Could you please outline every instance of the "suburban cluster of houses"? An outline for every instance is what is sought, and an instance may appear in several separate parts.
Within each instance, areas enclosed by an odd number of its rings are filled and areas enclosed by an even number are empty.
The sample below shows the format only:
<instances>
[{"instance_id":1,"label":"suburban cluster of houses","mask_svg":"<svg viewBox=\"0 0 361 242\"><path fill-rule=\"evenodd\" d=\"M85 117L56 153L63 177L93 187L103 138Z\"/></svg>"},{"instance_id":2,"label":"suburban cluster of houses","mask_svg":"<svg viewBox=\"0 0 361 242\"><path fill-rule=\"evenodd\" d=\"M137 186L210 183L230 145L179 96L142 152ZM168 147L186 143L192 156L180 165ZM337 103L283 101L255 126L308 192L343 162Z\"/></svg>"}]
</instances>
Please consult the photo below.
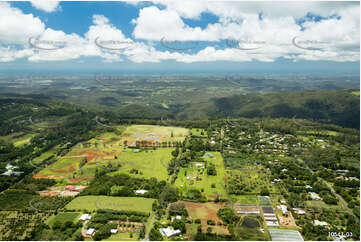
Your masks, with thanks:
<instances>
[{"instance_id":1,"label":"suburban cluster of houses","mask_svg":"<svg viewBox=\"0 0 361 242\"><path fill-rule=\"evenodd\" d=\"M309 192L309 194L311 198L311 199L316 200L321 200L321 198L317 193L313 192Z\"/></svg>"}]
</instances>

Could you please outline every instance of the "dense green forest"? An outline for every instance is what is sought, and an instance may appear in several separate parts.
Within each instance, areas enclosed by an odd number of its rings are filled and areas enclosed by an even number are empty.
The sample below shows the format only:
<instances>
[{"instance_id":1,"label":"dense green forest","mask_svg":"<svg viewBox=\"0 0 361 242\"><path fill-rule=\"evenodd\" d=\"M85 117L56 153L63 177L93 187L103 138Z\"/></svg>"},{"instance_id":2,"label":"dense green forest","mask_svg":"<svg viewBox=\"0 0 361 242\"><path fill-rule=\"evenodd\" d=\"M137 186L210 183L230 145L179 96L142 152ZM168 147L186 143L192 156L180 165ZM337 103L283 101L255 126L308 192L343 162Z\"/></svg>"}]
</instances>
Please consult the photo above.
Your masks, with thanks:
<instances>
[{"instance_id":1,"label":"dense green forest","mask_svg":"<svg viewBox=\"0 0 361 242\"><path fill-rule=\"evenodd\" d=\"M329 123L336 124L340 126L359 129L360 118L360 97L347 90L339 91L330 91L323 90L319 91L308 91L286 92L263 94L256 94L256 93L211 99L211 101L199 104L190 105L176 116L181 119L204 119L210 117L214 118L231 117L245 117L250 118L259 117L263 117L280 118L278 117L305 119L312 121L323 123Z\"/></svg>"}]
</instances>

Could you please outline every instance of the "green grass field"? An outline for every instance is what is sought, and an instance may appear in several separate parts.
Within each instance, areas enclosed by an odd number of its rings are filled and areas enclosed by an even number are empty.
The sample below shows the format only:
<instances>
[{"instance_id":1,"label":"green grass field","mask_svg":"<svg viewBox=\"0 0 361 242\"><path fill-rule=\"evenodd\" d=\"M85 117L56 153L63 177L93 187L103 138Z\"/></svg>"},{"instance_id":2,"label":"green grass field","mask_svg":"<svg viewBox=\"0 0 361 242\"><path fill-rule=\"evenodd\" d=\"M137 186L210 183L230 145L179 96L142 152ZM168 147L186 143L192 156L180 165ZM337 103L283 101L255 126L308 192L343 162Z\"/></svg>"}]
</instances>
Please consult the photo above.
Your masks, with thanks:
<instances>
[{"instance_id":1,"label":"green grass field","mask_svg":"<svg viewBox=\"0 0 361 242\"><path fill-rule=\"evenodd\" d=\"M116 171L109 174L111 175L122 173L126 173L132 176L137 177L151 178L152 177L156 178L159 180L167 180L168 178L167 165L172 156L171 155L173 148L161 148L154 150L142 151L138 153L133 153L131 149L126 149L128 150L117 155L117 159L110 162L115 168L119 164L122 166ZM83 168L86 169L92 165L95 170L96 164L88 164ZM139 170L138 174L128 172L133 169ZM97 163L106 166L107 162L103 163Z\"/></svg>"},{"instance_id":2,"label":"green grass field","mask_svg":"<svg viewBox=\"0 0 361 242\"><path fill-rule=\"evenodd\" d=\"M207 175L207 169L198 168L194 165L189 165L189 167L183 169L178 173L178 177L175 184L179 189L181 193L186 194L189 190L193 189L197 189L199 190L204 189L203 195L208 199L215 199L218 193L222 195L220 196L224 198L228 196L224 187L225 183L225 170L223 162L223 158L219 152L208 152L213 154L215 156L212 158L206 157L205 159L209 163L213 163L216 167L217 175L215 176ZM216 188L211 188L212 184L214 184ZM198 176L198 180L196 179Z\"/></svg>"},{"instance_id":3,"label":"green grass field","mask_svg":"<svg viewBox=\"0 0 361 242\"><path fill-rule=\"evenodd\" d=\"M66 177L68 177L69 176L79 168L79 164L83 158L61 158L63 159L59 159L54 163L48 166L42 170L41 169L40 174L45 175L62 175Z\"/></svg>"},{"instance_id":4,"label":"green grass field","mask_svg":"<svg viewBox=\"0 0 361 242\"><path fill-rule=\"evenodd\" d=\"M232 201L237 202L243 204L259 204L258 198L257 195L231 195L231 197Z\"/></svg>"},{"instance_id":5,"label":"green grass field","mask_svg":"<svg viewBox=\"0 0 361 242\"><path fill-rule=\"evenodd\" d=\"M107 209L120 211L122 210L131 211L148 212L152 212L152 205L155 199L146 198L140 197L122 197L100 196L79 196L66 205L65 209L74 210L85 210L90 212L95 211L99 209Z\"/></svg>"},{"instance_id":6,"label":"green grass field","mask_svg":"<svg viewBox=\"0 0 361 242\"><path fill-rule=\"evenodd\" d=\"M330 205L325 203L325 202L318 200L319 201L315 200L311 200L313 201L306 201L305 206L308 208L318 208L335 209L342 209L342 206L340 205Z\"/></svg>"},{"instance_id":7,"label":"green grass field","mask_svg":"<svg viewBox=\"0 0 361 242\"><path fill-rule=\"evenodd\" d=\"M130 232L118 232L117 234L113 234L108 238L102 241L137 241L138 239L138 233L133 233L133 238L130 238Z\"/></svg>"},{"instance_id":8,"label":"green grass field","mask_svg":"<svg viewBox=\"0 0 361 242\"><path fill-rule=\"evenodd\" d=\"M75 212L62 212L64 213L60 213L49 218L46 222L47 225L52 226L55 222L59 221L62 223L64 223L68 221L75 223L76 223L81 215L81 213Z\"/></svg>"},{"instance_id":9,"label":"green grass field","mask_svg":"<svg viewBox=\"0 0 361 242\"><path fill-rule=\"evenodd\" d=\"M360 96L360 91L354 91L350 93L354 94L352 95Z\"/></svg>"},{"instance_id":10,"label":"green grass field","mask_svg":"<svg viewBox=\"0 0 361 242\"><path fill-rule=\"evenodd\" d=\"M203 137L207 137L207 133L206 130L203 129L193 128L189 131L193 134L191 135Z\"/></svg>"},{"instance_id":11,"label":"green grass field","mask_svg":"<svg viewBox=\"0 0 361 242\"><path fill-rule=\"evenodd\" d=\"M271 193L279 193L279 192L276 186L272 184L269 178L270 173L265 170L266 169L262 169L259 167L255 166L251 165L253 166L249 166L245 167L250 169L245 170L227 170L227 177L229 181L233 181L237 180L237 183L241 183L246 185L246 186L243 190L244 194L259 194L263 188L265 188Z\"/></svg>"},{"instance_id":12,"label":"green grass field","mask_svg":"<svg viewBox=\"0 0 361 242\"><path fill-rule=\"evenodd\" d=\"M35 137L38 134L31 134L33 133L28 134L20 132L16 132L18 133L13 133L9 135L5 136L0 136L0 138L8 142L13 144L15 147L19 147L25 144L31 143L30 142L31 138Z\"/></svg>"}]
</instances>

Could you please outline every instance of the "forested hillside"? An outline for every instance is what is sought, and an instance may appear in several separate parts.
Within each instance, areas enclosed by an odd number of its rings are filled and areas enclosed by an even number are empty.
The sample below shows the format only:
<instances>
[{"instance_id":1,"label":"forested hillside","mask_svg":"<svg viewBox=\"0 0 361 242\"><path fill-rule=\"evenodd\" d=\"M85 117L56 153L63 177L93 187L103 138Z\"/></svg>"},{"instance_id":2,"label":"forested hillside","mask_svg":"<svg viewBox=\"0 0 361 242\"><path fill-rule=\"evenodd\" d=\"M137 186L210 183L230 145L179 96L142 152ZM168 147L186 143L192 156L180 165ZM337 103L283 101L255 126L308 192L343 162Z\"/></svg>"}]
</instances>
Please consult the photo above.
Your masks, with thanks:
<instances>
[{"instance_id":1,"label":"forested hillside","mask_svg":"<svg viewBox=\"0 0 361 242\"><path fill-rule=\"evenodd\" d=\"M360 103L359 93L346 90L340 91L323 91L311 91L283 92L267 94L254 94L236 95L228 97L217 98L213 99L209 102L189 106L182 112L176 116L182 119L203 119L209 117L215 118L226 117L246 117L250 118L257 117L269 117L276 118L280 117L304 119L325 123L331 123L346 127L355 128L359 129Z\"/></svg>"}]
</instances>

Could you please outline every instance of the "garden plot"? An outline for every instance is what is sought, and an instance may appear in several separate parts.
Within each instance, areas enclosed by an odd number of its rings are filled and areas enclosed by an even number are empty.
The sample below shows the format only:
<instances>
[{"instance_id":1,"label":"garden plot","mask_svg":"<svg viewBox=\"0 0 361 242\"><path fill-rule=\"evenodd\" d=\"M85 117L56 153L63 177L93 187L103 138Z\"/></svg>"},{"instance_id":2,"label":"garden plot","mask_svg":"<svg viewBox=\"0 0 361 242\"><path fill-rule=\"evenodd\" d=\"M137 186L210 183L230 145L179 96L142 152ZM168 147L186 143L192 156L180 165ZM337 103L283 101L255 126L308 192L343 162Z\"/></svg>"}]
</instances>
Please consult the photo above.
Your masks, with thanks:
<instances>
[{"instance_id":1,"label":"garden plot","mask_svg":"<svg viewBox=\"0 0 361 242\"><path fill-rule=\"evenodd\" d=\"M187 210L189 215L189 219L200 219L202 228L202 230L204 233L206 232L208 227L212 227L212 231L219 234L229 234L227 227L223 225L217 225L213 226L207 225L207 220L211 220L215 221L216 225L218 222L223 223L221 219L217 217L217 211L222 208L226 208L226 204L209 202L207 203L197 203L182 201L179 202L176 203L181 203L185 204Z\"/></svg>"},{"instance_id":2,"label":"garden plot","mask_svg":"<svg viewBox=\"0 0 361 242\"><path fill-rule=\"evenodd\" d=\"M216 175L207 175L207 168L198 167L196 164L190 164L188 168L184 168L178 173L178 177L175 184L179 189L183 196L187 197L190 191L195 189L201 191L202 195L208 199L215 199L218 197L223 198L227 198L228 196L224 186L226 181L225 172L222 156L219 152L210 152L214 156L205 158L208 165L211 163L215 165Z\"/></svg>"}]
</instances>

